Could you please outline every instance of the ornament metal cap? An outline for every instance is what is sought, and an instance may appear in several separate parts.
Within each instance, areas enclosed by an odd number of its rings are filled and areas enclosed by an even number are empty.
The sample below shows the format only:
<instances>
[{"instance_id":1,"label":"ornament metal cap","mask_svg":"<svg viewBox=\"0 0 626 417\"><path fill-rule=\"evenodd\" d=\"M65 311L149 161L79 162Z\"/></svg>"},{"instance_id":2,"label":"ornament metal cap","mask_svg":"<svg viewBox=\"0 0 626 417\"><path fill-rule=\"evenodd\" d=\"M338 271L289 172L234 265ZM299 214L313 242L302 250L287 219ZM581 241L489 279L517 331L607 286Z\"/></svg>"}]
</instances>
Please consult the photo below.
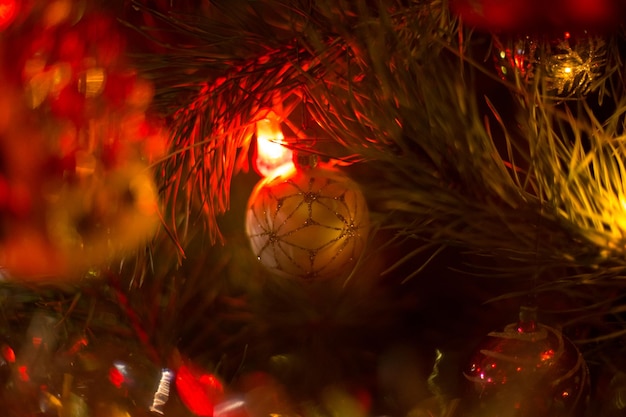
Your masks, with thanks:
<instances>
[{"instance_id":1,"label":"ornament metal cap","mask_svg":"<svg viewBox=\"0 0 626 417\"><path fill-rule=\"evenodd\" d=\"M537 322L538 312L537 307L525 306L521 306L519 313L519 318L517 328L518 333L529 333L537 331Z\"/></svg>"},{"instance_id":2,"label":"ornament metal cap","mask_svg":"<svg viewBox=\"0 0 626 417\"><path fill-rule=\"evenodd\" d=\"M293 153L293 162L295 166L298 170L306 170L315 168L318 164L318 157L316 154L305 152L298 151Z\"/></svg>"}]
</instances>

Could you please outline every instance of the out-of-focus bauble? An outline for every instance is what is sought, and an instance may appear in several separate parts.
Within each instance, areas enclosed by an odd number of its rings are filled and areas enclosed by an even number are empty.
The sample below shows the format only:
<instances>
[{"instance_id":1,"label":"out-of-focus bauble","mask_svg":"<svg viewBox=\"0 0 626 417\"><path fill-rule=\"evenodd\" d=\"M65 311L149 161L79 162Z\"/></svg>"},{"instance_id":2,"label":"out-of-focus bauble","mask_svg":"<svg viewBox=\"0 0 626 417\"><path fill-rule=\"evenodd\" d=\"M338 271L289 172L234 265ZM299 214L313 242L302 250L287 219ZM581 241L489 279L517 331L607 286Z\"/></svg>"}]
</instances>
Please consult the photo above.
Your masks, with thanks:
<instances>
[{"instance_id":1,"label":"out-of-focus bauble","mask_svg":"<svg viewBox=\"0 0 626 417\"><path fill-rule=\"evenodd\" d=\"M335 277L344 274L353 267L364 249L369 230L369 213L365 199L358 185L338 170L320 165L312 168L300 167L274 177L268 177L257 184L248 201L246 221L246 230L253 252L264 266L279 275L306 279Z\"/></svg>"},{"instance_id":2,"label":"out-of-focus bauble","mask_svg":"<svg viewBox=\"0 0 626 417\"><path fill-rule=\"evenodd\" d=\"M524 88L539 87L550 96L562 98L580 97L592 91L606 71L608 53L607 42L603 37L591 35L586 32L578 35L569 32L565 32L560 36L555 37L542 35L508 36L494 38L494 58L497 71L501 78Z\"/></svg>"},{"instance_id":3,"label":"out-of-focus bauble","mask_svg":"<svg viewBox=\"0 0 626 417\"><path fill-rule=\"evenodd\" d=\"M538 0L450 0L451 10L461 18L466 25L485 31L504 31L511 32L529 30L545 31L556 28L592 28L596 30L610 31L616 29L622 22L621 18L626 9L623 0L552 0L548 1Z\"/></svg>"},{"instance_id":4,"label":"out-of-focus bauble","mask_svg":"<svg viewBox=\"0 0 626 417\"><path fill-rule=\"evenodd\" d=\"M145 166L137 163L122 167L85 179L84 187L79 190L68 187L61 188L49 208L49 233L66 257L79 256L82 261L74 262L76 266L84 268L92 264L97 264L111 257L140 246L153 234L159 224L158 215L158 199L156 187L151 171Z\"/></svg>"},{"instance_id":5,"label":"out-of-focus bauble","mask_svg":"<svg viewBox=\"0 0 626 417\"><path fill-rule=\"evenodd\" d=\"M124 33L114 16L98 5L86 0L61 1L0 0L0 59L13 64L0 67L0 79L5 91L0 100L0 149L3 159L0 169L0 267L7 272L2 277L13 280L46 281L61 281L81 278L90 268L98 268L141 247L156 231L159 224L156 189L150 168L152 163L165 148L165 132L147 113L153 94L153 85L141 77L126 59ZM7 27L3 29L3 23L17 7L19 12Z\"/></svg>"},{"instance_id":6,"label":"out-of-focus bauble","mask_svg":"<svg viewBox=\"0 0 626 417\"><path fill-rule=\"evenodd\" d=\"M566 417L583 416L588 403L589 389L589 374L587 366L581 354L574 344L559 331L551 327L537 323L533 318L523 317L527 312L522 310L520 322L507 325L502 332L492 332L476 351L465 374L470 386L467 398L467 408L470 416L550 417Z\"/></svg>"}]
</instances>

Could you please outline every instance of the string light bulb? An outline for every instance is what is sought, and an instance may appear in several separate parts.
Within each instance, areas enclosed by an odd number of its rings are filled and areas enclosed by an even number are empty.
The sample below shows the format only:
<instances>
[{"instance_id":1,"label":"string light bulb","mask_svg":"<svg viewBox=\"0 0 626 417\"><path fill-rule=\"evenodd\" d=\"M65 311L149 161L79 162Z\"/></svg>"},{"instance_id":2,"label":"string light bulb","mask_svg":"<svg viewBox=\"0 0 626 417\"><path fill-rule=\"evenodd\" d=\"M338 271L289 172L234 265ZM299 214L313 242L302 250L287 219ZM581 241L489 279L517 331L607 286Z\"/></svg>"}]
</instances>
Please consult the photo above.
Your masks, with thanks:
<instances>
[{"instance_id":1,"label":"string light bulb","mask_svg":"<svg viewBox=\"0 0 626 417\"><path fill-rule=\"evenodd\" d=\"M284 136L278 119L274 113L270 112L266 117L256 122L256 144L255 167L258 174L264 177L270 177L293 168L293 152L284 145Z\"/></svg>"}]
</instances>

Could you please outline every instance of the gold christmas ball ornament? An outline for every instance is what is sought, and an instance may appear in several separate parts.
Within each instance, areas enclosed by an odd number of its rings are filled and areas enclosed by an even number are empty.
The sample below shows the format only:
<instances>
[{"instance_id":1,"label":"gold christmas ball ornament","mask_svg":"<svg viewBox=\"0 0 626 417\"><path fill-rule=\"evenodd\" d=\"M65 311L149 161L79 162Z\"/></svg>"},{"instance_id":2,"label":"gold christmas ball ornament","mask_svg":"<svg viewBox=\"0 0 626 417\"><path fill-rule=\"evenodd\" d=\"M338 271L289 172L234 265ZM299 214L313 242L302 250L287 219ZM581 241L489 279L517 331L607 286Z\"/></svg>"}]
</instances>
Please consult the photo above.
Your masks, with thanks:
<instances>
[{"instance_id":1,"label":"gold christmas ball ornament","mask_svg":"<svg viewBox=\"0 0 626 417\"><path fill-rule=\"evenodd\" d=\"M585 32L579 35L564 31L562 35L553 37L542 35L511 36L504 38L494 37L494 58L497 71L501 78L525 87L542 86L547 94L559 98L569 98L583 96L595 89L597 83L606 72L608 49L606 40L600 36L595 36Z\"/></svg>"},{"instance_id":2,"label":"gold christmas ball ornament","mask_svg":"<svg viewBox=\"0 0 626 417\"><path fill-rule=\"evenodd\" d=\"M309 279L335 277L350 271L364 250L369 230L369 213L366 202L358 185L336 169L326 166L314 166L308 167L296 164L298 168L258 182L249 199L246 217L246 230L253 252L264 266L281 276Z\"/></svg>"}]
</instances>

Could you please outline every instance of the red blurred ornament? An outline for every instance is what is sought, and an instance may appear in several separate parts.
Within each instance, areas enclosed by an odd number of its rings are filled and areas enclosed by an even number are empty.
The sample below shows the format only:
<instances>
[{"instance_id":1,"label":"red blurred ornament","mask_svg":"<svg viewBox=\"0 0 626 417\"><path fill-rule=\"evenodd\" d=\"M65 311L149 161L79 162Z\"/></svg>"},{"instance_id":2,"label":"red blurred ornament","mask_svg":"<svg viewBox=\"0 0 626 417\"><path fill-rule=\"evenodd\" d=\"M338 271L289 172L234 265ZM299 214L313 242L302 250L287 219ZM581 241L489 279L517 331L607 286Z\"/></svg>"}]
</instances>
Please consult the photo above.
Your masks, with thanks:
<instances>
[{"instance_id":1,"label":"red blurred ornament","mask_svg":"<svg viewBox=\"0 0 626 417\"><path fill-rule=\"evenodd\" d=\"M223 399L224 393L223 385L218 378L214 375L195 368L188 364L183 364L178 368L175 380L176 388L179 396L184 404L190 411L199 416L213 416L215 406Z\"/></svg>"},{"instance_id":2,"label":"red blurred ornament","mask_svg":"<svg viewBox=\"0 0 626 417\"><path fill-rule=\"evenodd\" d=\"M76 85L70 84L61 90L57 95L50 98L50 108L53 115L59 118L65 118L70 120L78 127L82 127L87 122L85 119L85 110L86 100L85 95L80 93Z\"/></svg>"},{"instance_id":3,"label":"red blurred ornament","mask_svg":"<svg viewBox=\"0 0 626 417\"><path fill-rule=\"evenodd\" d=\"M624 2L620 0L552 0L547 2L540 0L451 0L451 7L453 12L460 16L466 24L481 29L489 31L523 31L534 30L542 32L550 32L554 30L564 30L583 29L603 31L609 31L621 24L623 14L626 10Z\"/></svg>"},{"instance_id":4,"label":"red blurred ornament","mask_svg":"<svg viewBox=\"0 0 626 417\"><path fill-rule=\"evenodd\" d=\"M15 19L21 7L21 2L18 0L0 0L0 31L8 27Z\"/></svg>"},{"instance_id":5,"label":"red blurred ornament","mask_svg":"<svg viewBox=\"0 0 626 417\"><path fill-rule=\"evenodd\" d=\"M583 415L588 401L589 389L589 373L586 363L575 345L554 328L540 324L536 320L536 309L522 307L519 322L507 325L503 332L492 332L480 346L470 363L465 375L470 384L470 393L466 399L470 410L469 415L504 415L512 417L570 417Z\"/></svg>"},{"instance_id":6,"label":"red blurred ornament","mask_svg":"<svg viewBox=\"0 0 626 417\"><path fill-rule=\"evenodd\" d=\"M515 30L528 24L533 17L531 1L526 0L454 0L451 3L452 10L461 17L466 24L483 29L494 30Z\"/></svg>"},{"instance_id":7,"label":"red blurred ornament","mask_svg":"<svg viewBox=\"0 0 626 417\"><path fill-rule=\"evenodd\" d=\"M112 366L109 370L108 374L108 378L111 383L114 386L119 389L121 388L125 380L124 374L122 373L118 367L114 366Z\"/></svg>"}]
</instances>

